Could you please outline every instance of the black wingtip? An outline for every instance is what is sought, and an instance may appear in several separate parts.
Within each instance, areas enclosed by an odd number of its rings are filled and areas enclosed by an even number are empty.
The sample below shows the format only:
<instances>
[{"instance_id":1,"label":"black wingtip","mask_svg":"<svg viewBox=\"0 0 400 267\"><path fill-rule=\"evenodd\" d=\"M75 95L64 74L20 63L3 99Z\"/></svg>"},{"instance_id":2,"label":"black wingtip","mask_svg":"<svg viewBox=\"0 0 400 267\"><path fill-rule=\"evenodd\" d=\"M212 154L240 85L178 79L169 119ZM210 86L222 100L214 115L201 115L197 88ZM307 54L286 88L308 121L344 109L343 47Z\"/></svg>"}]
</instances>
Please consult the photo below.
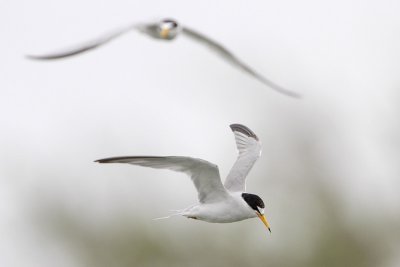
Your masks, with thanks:
<instances>
[{"instance_id":1,"label":"black wingtip","mask_svg":"<svg viewBox=\"0 0 400 267\"><path fill-rule=\"evenodd\" d=\"M286 93L286 95L296 99L302 99L303 97L303 95L297 93L291 92L290 93Z\"/></svg>"},{"instance_id":2,"label":"black wingtip","mask_svg":"<svg viewBox=\"0 0 400 267\"><path fill-rule=\"evenodd\" d=\"M239 132L246 135L246 136L251 137L257 140L257 141L259 140L256 134L251 130L247 127L243 125L239 124L231 124L230 127L233 132Z\"/></svg>"},{"instance_id":3,"label":"black wingtip","mask_svg":"<svg viewBox=\"0 0 400 267\"><path fill-rule=\"evenodd\" d=\"M109 163L110 162L109 159L97 159L99 160L95 160L94 162L99 163Z\"/></svg>"},{"instance_id":4,"label":"black wingtip","mask_svg":"<svg viewBox=\"0 0 400 267\"><path fill-rule=\"evenodd\" d=\"M26 59L32 60L36 60L39 58L33 55L24 55L25 60Z\"/></svg>"},{"instance_id":5,"label":"black wingtip","mask_svg":"<svg viewBox=\"0 0 400 267\"><path fill-rule=\"evenodd\" d=\"M42 61L50 60L59 59L57 58L44 56L34 55L25 55L25 58L29 60Z\"/></svg>"},{"instance_id":6,"label":"black wingtip","mask_svg":"<svg viewBox=\"0 0 400 267\"><path fill-rule=\"evenodd\" d=\"M32 55L25 55L25 58L30 60L41 61L49 61L61 59L64 57L54 56L48 56Z\"/></svg>"},{"instance_id":7,"label":"black wingtip","mask_svg":"<svg viewBox=\"0 0 400 267\"><path fill-rule=\"evenodd\" d=\"M120 156L118 157L114 157L99 159L94 161L94 162L101 163L127 163L131 160L144 159L152 159L163 158L165 157L155 156Z\"/></svg>"}]
</instances>

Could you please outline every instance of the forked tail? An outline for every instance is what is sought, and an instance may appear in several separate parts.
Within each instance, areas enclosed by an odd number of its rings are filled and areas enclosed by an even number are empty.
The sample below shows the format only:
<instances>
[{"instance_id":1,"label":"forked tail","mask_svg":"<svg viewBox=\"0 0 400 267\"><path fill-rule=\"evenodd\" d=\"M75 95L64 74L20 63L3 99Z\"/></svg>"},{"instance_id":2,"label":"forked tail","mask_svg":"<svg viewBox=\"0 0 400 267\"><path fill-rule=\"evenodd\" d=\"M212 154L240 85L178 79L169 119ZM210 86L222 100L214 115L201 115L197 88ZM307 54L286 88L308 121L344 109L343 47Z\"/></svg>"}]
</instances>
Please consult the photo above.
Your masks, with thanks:
<instances>
[{"instance_id":1,"label":"forked tail","mask_svg":"<svg viewBox=\"0 0 400 267\"><path fill-rule=\"evenodd\" d=\"M170 210L170 212L174 212L174 213L167 216L155 218L151 220L161 220L168 219L175 216L183 216L184 212L187 209L183 209L181 210Z\"/></svg>"}]
</instances>

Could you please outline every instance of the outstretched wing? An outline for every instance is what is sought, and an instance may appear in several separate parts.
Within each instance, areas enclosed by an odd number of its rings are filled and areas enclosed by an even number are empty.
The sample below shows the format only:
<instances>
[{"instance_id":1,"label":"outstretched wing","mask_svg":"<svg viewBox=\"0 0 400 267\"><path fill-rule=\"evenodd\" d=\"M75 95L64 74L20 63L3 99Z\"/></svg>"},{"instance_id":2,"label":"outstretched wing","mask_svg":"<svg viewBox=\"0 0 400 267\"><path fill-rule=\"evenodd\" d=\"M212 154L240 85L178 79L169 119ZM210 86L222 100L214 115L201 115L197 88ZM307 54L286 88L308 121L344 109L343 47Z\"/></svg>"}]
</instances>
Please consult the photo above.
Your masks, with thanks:
<instances>
[{"instance_id":1,"label":"outstretched wing","mask_svg":"<svg viewBox=\"0 0 400 267\"><path fill-rule=\"evenodd\" d=\"M115 30L99 37L95 39L68 49L66 49L63 51L56 52L43 55L27 55L27 57L31 59L42 60L48 60L59 59L75 55L92 50L107 43L116 38L126 33L131 30L139 27L140 25L135 24Z\"/></svg>"},{"instance_id":2,"label":"outstretched wing","mask_svg":"<svg viewBox=\"0 0 400 267\"><path fill-rule=\"evenodd\" d=\"M284 88L275 83L261 75L255 71L247 65L238 59L235 55L220 44L213 40L194 30L185 27L182 29L182 33L191 38L206 45L216 52L224 58L229 62L240 69L241 69L258 80L264 84L277 91L281 93L292 97L299 98L300 95Z\"/></svg>"},{"instance_id":3,"label":"outstretched wing","mask_svg":"<svg viewBox=\"0 0 400 267\"><path fill-rule=\"evenodd\" d=\"M187 157L183 157L169 156L165 157L151 156L128 156L126 157L117 157L101 159L95 161L101 163L124 163L160 169L167 169L179 172L182 172L190 176L198 192L198 198L201 203L209 203L221 201L230 195L223 186L219 174L218 166L204 160Z\"/></svg>"},{"instance_id":4,"label":"outstretched wing","mask_svg":"<svg viewBox=\"0 0 400 267\"><path fill-rule=\"evenodd\" d=\"M227 177L224 185L226 189L232 192L246 192L246 185L245 183L246 177L256 161L260 157L261 153L261 144L258 138L250 129L243 125L237 124L231 124L230 127L234 134L237 147L239 154L237 159L230 172Z\"/></svg>"}]
</instances>

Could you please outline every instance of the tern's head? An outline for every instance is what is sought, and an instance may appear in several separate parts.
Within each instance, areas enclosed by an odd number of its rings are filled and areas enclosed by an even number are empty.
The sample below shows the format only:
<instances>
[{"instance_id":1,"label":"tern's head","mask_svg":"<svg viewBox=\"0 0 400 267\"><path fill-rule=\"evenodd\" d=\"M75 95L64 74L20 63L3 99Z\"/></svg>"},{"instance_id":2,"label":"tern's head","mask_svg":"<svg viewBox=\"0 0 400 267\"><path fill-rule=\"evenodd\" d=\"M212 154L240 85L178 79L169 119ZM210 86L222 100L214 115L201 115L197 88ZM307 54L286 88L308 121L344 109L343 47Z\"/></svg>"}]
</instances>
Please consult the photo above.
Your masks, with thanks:
<instances>
[{"instance_id":1,"label":"tern's head","mask_svg":"<svg viewBox=\"0 0 400 267\"><path fill-rule=\"evenodd\" d=\"M175 38L180 31L181 29L180 25L174 20L172 19L165 19L161 21L160 21L157 29L160 36L160 38L170 40Z\"/></svg>"},{"instance_id":2,"label":"tern's head","mask_svg":"<svg viewBox=\"0 0 400 267\"><path fill-rule=\"evenodd\" d=\"M242 197L244 200L255 213L257 217L259 217L264 224L268 229L271 232L269 223L264 214L264 210L265 206L263 200L258 196L254 194L242 193Z\"/></svg>"}]
</instances>

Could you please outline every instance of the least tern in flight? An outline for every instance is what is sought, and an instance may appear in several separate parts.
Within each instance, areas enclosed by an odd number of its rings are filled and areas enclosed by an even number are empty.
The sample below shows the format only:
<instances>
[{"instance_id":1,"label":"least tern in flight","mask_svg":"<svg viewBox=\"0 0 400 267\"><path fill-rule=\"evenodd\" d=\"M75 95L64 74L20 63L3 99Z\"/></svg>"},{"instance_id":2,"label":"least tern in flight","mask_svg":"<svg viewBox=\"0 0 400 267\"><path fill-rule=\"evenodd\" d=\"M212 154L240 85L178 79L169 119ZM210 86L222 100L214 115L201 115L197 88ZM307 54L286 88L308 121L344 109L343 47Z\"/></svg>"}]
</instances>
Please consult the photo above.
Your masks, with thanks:
<instances>
[{"instance_id":1,"label":"least tern in flight","mask_svg":"<svg viewBox=\"0 0 400 267\"><path fill-rule=\"evenodd\" d=\"M194 30L180 25L175 20L169 19L165 19L155 23L134 24L116 30L91 41L79 45L74 48L68 49L62 52L57 52L45 55L27 55L28 58L40 60L50 60L63 58L79 54L93 49L105 44L127 32L133 30L137 30L155 39L172 41L171 40L175 39L180 33L210 48L230 63L258 80L269 87L279 92L289 96L298 98L300 95L294 92L290 91L271 81L255 71L236 57L233 53L217 42Z\"/></svg>"},{"instance_id":2,"label":"least tern in flight","mask_svg":"<svg viewBox=\"0 0 400 267\"><path fill-rule=\"evenodd\" d=\"M168 169L174 171L181 172L189 176L197 189L199 204L194 205L182 210L177 211L174 215L180 215L188 218L200 220L212 223L230 223L256 217L260 218L269 231L271 232L269 223L264 214L264 210L265 206L263 201L259 196L252 194L246 192L246 177L254 164L261 155L261 144L257 136L248 127L238 124L232 124L230 127L234 134L239 155L227 177L223 185L221 181L218 166L207 161L200 159L188 157L172 156L133 156L115 157L96 160L96 162L103 163L124 163L159 169Z\"/></svg>"}]
</instances>

